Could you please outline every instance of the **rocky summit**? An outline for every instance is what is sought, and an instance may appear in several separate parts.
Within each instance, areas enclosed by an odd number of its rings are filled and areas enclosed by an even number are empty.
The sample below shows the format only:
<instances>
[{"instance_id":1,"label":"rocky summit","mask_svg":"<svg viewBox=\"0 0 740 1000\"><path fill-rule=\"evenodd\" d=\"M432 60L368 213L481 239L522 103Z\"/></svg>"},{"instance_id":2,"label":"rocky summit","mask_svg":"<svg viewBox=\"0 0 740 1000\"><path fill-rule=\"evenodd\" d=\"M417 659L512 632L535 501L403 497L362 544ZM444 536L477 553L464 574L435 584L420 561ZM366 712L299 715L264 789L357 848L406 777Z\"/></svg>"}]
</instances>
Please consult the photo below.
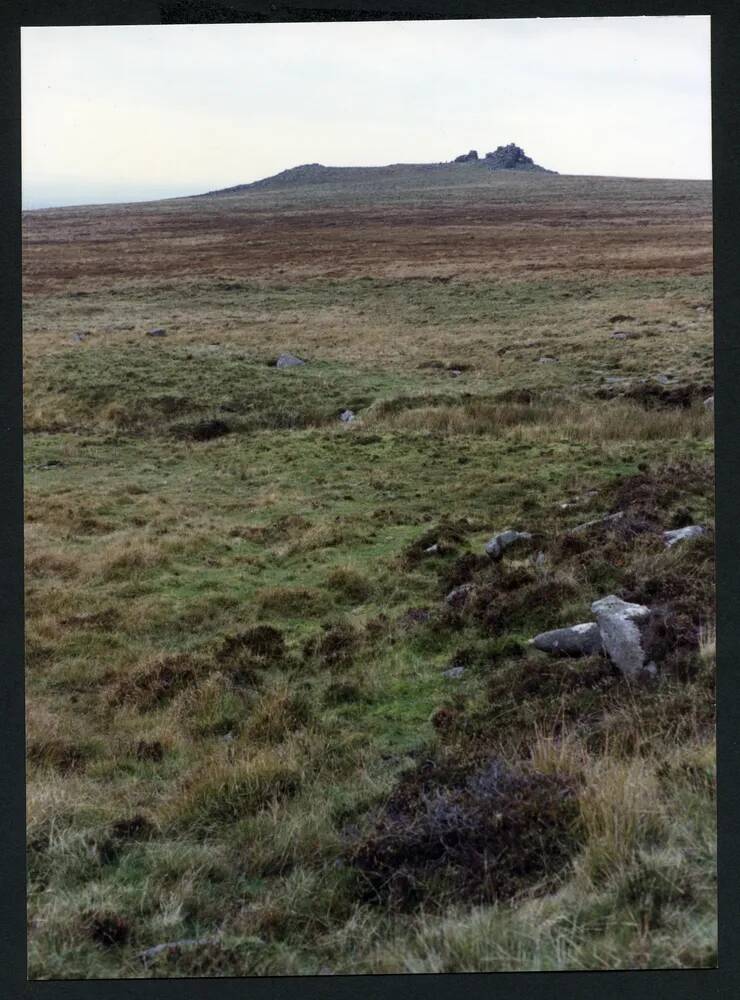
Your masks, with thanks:
<instances>
[{"instance_id":1,"label":"rocky summit","mask_svg":"<svg viewBox=\"0 0 740 1000\"><path fill-rule=\"evenodd\" d=\"M521 170L534 171L552 174L556 172L540 166L534 162L532 158L526 155L523 149L514 143L510 143L506 145L499 145L494 151L486 153L484 158L479 157L477 150L471 150L454 158L453 163L471 163L484 166L493 170Z\"/></svg>"},{"instance_id":2,"label":"rocky summit","mask_svg":"<svg viewBox=\"0 0 740 1000\"><path fill-rule=\"evenodd\" d=\"M556 173L540 166L524 153L522 148L513 143L499 146L492 152L486 153L483 163L489 168L495 170L525 170Z\"/></svg>"}]
</instances>

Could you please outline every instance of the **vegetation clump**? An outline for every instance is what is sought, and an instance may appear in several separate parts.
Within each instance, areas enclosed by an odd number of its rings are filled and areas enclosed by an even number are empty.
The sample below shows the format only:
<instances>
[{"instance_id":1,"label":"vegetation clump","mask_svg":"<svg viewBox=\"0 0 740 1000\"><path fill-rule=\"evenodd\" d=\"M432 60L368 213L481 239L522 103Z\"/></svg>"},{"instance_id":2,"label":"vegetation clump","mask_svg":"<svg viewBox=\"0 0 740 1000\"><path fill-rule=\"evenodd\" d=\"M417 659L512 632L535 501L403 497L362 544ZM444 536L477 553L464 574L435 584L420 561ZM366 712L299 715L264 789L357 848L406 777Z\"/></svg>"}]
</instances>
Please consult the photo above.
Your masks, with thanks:
<instances>
[{"instance_id":1,"label":"vegetation clump","mask_svg":"<svg viewBox=\"0 0 740 1000\"><path fill-rule=\"evenodd\" d=\"M480 903L510 898L521 890L560 873L572 857L579 843L577 798L569 782L556 774L541 774L525 766L514 767L494 757L475 769L454 763L425 763L402 781L389 800L371 835L350 852L350 861L360 875L361 897L376 902L390 902L402 908L446 905L453 899Z\"/></svg>"}]
</instances>

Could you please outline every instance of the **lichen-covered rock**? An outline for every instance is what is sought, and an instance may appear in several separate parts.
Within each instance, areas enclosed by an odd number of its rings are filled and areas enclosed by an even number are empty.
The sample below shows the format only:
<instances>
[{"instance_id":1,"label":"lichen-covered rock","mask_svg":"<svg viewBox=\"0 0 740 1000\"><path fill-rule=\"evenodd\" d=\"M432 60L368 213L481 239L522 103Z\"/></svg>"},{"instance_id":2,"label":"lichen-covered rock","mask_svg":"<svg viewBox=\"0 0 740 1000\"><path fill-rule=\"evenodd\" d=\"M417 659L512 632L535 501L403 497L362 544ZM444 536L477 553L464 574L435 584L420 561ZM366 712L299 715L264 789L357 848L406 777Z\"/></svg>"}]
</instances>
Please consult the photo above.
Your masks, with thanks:
<instances>
[{"instance_id":1,"label":"lichen-covered rock","mask_svg":"<svg viewBox=\"0 0 740 1000\"><path fill-rule=\"evenodd\" d=\"M591 609L595 615L604 649L612 662L626 678L636 678L646 666L646 656L643 641L643 631L651 616L650 609L642 605L625 602L614 594L593 602Z\"/></svg>"},{"instance_id":2,"label":"lichen-covered rock","mask_svg":"<svg viewBox=\"0 0 740 1000\"><path fill-rule=\"evenodd\" d=\"M682 528L664 531L663 536L667 546L670 547L683 540L692 539L706 533L706 528L701 525L690 525Z\"/></svg>"},{"instance_id":3,"label":"lichen-covered rock","mask_svg":"<svg viewBox=\"0 0 740 1000\"><path fill-rule=\"evenodd\" d=\"M566 656L570 657L587 656L602 652L603 646L599 626L594 622L588 622L544 632L534 637L530 642L537 649L555 656Z\"/></svg>"},{"instance_id":4,"label":"lichen-covered rock","mask_svg":"<svg viewBox=\"0 0 740 1000\"><path fill-rule=\"evenodd\" d=\"M533 536L529 533L509 529L496 535L489 540L485 547L486 554L494 561L498 561L506 550L518 542L530 540Z\"/></svg>"}]
</instances>

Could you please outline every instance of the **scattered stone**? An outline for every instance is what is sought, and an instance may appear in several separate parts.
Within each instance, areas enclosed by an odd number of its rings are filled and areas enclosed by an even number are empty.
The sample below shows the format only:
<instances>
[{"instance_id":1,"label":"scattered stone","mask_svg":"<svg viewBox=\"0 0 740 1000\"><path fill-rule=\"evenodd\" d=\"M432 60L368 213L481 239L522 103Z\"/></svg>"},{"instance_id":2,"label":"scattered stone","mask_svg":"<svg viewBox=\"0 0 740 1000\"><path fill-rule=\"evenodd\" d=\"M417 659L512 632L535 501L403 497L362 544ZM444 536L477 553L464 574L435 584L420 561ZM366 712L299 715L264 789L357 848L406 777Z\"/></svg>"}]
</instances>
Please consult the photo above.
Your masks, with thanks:
<instances>
[{"instance_id":1,"label":"scattered stone","mask_svg":"<svg viewBox=\"0 0 740 1000\"><path fill-rule=\"evenodd\" d=\"M456 587L448 593L445 599L446 603L452 607L458 608L465 605L474 591L474 584L470 583L465 583Z\"/></svg>"},{"instance_id":2,"label":"scattered stone","mask_svg":"<svg viewBox=\"0 0 740 1000\"><path fill-rule=\"evenodd\" d=\"M706 531L706 527L699 525L690 525L688 526L663 532L663 536L668 547L671 547L678 542L685 540L694 538L704 534Z\"/></svg>"},{"instance_id":3,"label":"scattered stone","mask_svg":"<svg viewBox=\"0 0 740 1000\"><path fill-rule=\"evenodd\" d=\"M552 655L573 657L592 655L604 651L599 626L594 622L590 622L544 632L534 637L530 642L537 649Z\"/></svg>"},{"instance_id":4,"label":"scattered stone","mask_svg":"<svg viewBox=\"0 0 740 1000\"><path fill-rule=\"evenodd\" d=\"M165 329L161 328L155 328L147 331L147 336L152 337L164 337L167 335Z\"/></svg>"},{"instance_id":5,"label":"scattered stone","mask_svg":"<svg viewBox=\"0 0 740 1000\"><path fill-rule=\"evenodd\" d=\"M449 373L451 377L459 377L463 373L461 369L451 369L450 368Z\"/></svg>"},{"instance_id":6,"label":"scattered stone","mask_svg":"<svg viewBox=\"0 0 740 1000\"><path fill-rule=\"evenodd\" d=\"M443 671L443 676L444 676L450 679L458 679L462 677L465 671L465 667L461 665L456 665L452 667Z\"/></svg>"},{"instance_id":7,"label":"scattered stone","mask_svg":"<svg viewBox=\"0 0 740 1000\"><path fill-rule=\"evenodd\" d=\"M638 339L643 335L639 332L635 331L614 331L611 335L613 339L623 340L634 339Z\"/></svg>"},{"instance_id":8,"label":"scattered stone","mask_svg":"<svg viewBox=\"0 0 740 1000\"><path fill-rule=\"evenodd\" d=\"M714 395L704 399L703 404L706 409L712 412L714 411Z\"/></svg>"},{"instance_id":9,"label":"scattered stone","mask_svg":"<svg viewBox=\"0 0 740 1000\"><path fill-rule=\"evenodd\" d=\"M557 363L558 359L554 357L550 356L542 356L538 359L540 364L553 363Z\"/></svg>"},{"instance_id":10,"label":"scattered stone","mask_svg":"<svg viewBox=\"0 0 740 1000\"><path fill-rule=\"evenodd\" d=\"M276 368L285 368L303 365L307 362L289 353L284 353L279 356L276 361Z\"/></svg>"},{"instance_id":11,"label":"scattered stone","mask_svg":"<svg viewBox=\"0 0 740 1000\"><path fill-rule=\"evenodd\" d=\"M671 380L671 376L664 373L660 373L655 376L655 380L661 384L664 385L668 384Z\"/></svg>"},{"instance_id":12,"label":"scattered stone","mask_svg":"<svg viewBox=\"0 0 740 1000\"><path fill-rule=\"evenodd\" d=\"M86 341L86 335L83 333L73 333L71 340L74 343L80 343Z\"/></svg>"},{"instance_id":13,"label":"scattered stone","mask_svg":"<svg viewBox=\"0 0 740 1000\"><path fill-rule=\"evenodd\" d=\"M606 376L604 379L605 383L612 384L620 383L628 381L627 377L623 376Z\"/></svg>"},{"instance_id":14,"label":"scattered stone","mask_svg":"<svg viewBox=\"0 0 740 1000\"><path fill-rule=\"evenodd\" d=\"M439 552L440 548L438 543L435 543L424 549L424 554L436 554Z\"/></svg>"},{"instance_id":15,"label":"scattered stone","mask_svg":"<svg viewBox=\"0 0 740 1000\"><path fill-rule=\"evenodd\" d=\"M642 605L625 602L615 595L610 595L593 603L590 608L595 615L604 649L612 662L625 677L634 678L641 674L645 666L645 652L642 642L642 629L651 617L650 609Z\"/></svg>"},{"instance_id":16,"label":"scattered stone","mask_svg":"<svg viewBox=\"0 0 740 1000\"><path fill-rule=\"evenodd\" d=\"M521 532L509 529L496 535L489 540L485 547L485 552L492 560L497 561L502 557L504 551L517 542L530 540L533 536L527 532Z\"/></svg>"},{"instance_id":17,"label":"scattered stone","mask_svg":"<svg viewBox=\"0 0 740 1000\"><path fill-rule=\"evenodd\" d=\"M215 937L208 937L204 938L184 939L178 941L166 942L149 948L138 954L139 960L146 966L161 955L165 954L169 957L174 957L180 954L182 950L216 943L218 939Z\"/></svg>"},{"instance_id":18,"label":"scattered stone","mask_svg":"<svg viewBox=\"0 0 740 1000\"><path fill-rule=\"evenodd\" d=\"M544 551L539 551L533 559L533 563L536 569L540 570L543 569L546 563L546 557Z\"/></svg>"},{"instance_id":19,"label":"scattered stone","mask_svg":"<svg viewBox=\"0 0 740 1000\"><path fill-rule=\"evenodd\" d=\"M354 421L356 416L352 410L346 409L340 415L339 419L344 423L348 423Z\"/></svg>"},{"instance_id":20,"label":"scattered stone","mask_svg":"<svg viewBox=\"0 0 740 1000\"><path fill-rule=\"evenodd\" d=\"M624 511L619 511L615 513L608 514L581 524L569 529L570 533L577 533L588 529L595 526L615 521L621 519L624 515Z\"/></svg>"}]
</instances>

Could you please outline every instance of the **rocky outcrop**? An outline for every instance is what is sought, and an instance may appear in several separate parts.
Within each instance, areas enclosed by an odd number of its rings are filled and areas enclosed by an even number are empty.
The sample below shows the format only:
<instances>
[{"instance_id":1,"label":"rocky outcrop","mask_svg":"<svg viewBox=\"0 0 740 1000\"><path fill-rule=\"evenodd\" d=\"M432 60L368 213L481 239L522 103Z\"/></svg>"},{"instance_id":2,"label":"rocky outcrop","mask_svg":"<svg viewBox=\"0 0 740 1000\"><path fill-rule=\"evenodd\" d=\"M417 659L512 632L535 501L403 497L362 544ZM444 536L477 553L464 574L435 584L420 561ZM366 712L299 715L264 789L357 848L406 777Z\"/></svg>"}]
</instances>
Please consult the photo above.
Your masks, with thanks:
<instances>
[{"instance_id":1,"label":"rocky outcrop","mask_svg":"<svg viewBox=\"0 0 740 1000\"><path fill-rule=\"evenodd\" d=\"M466 154L462 154L454 159L454 163L478 162L479 158L477 150L471 150Z\"/></svg>"},{"instance_id":2,"label":"rocky outcrop","mask_svg":"<svg viewBox=\"0 0 740 1000\"><path fill-rule=\"evenodd\" d=\"M525 154L522 148L513 143L498 147L492 152L487 152L483 161L488 168L495 170L522 170L555 173L534 163L533 159Z\"/></svg>"}]
</instances>

